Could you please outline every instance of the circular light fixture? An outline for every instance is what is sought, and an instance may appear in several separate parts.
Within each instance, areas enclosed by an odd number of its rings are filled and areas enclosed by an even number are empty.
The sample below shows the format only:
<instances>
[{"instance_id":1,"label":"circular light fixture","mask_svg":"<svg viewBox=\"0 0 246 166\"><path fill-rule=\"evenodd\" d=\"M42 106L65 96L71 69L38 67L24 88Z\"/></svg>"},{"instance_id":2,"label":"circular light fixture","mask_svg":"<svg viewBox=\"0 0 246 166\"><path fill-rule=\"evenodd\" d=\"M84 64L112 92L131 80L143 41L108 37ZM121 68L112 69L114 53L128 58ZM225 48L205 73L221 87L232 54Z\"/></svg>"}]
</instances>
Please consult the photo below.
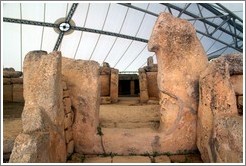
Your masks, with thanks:
<instances>
[{"instance_id":1,"label":"circular light fixture","mask_svg":"<svg viewBox=\"0 0 246 166\"><path fill-rule=\"evenodd\" d=\"M73 26L76 26L74 21L72 19L68 22L65 22L66 18L64 17L62 18L60 18L55 21L55 24L58 24L58 27L55 27L54 30L56 33L60 34L60 32L64 32L64 35L68 35L72 33L73 33L74 30L70 28Z\"/></svg>"},{"instance_id":2,"label":"circular light fixture","mask_svg":"<svg viewBox=\"0 0 246 166\"><path fill-rule=\"evenodd\" d=\"M66 32L69 31L71 27L69 23L63 22L64 23L60 23L59 27L60 31Z\"/></svg>"}]
</instances>

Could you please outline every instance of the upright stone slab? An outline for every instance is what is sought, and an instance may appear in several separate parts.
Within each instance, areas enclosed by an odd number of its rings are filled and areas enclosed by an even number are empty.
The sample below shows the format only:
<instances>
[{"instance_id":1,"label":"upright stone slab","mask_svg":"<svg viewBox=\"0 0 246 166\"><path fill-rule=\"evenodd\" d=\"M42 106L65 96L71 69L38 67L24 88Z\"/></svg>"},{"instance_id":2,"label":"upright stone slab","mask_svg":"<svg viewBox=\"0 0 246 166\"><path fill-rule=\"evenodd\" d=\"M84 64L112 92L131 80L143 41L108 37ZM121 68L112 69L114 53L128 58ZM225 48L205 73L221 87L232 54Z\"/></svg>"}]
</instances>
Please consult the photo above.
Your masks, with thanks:
<instances>
[{"instance_id":1,"label":"upright stone slab","mask_svg":"<svg viewBox=\"0 0 246 166\"><path fill-rule=\"evenodd\" d=\"M23 68L24 72L24 94L25 104L22 117L23 125L23 132L28 135L29 133L31 140L33 133L44 131L49 133L49 145L43 144L47 149L47 151L39 151L36 153L48 153L49 158L49 162L66 162L66 148L64 134L64 113L62 103L61 71L61 52L53 52L49 54L44 51L31 51L26 55ZM32 144L26 144L27 147L21 147L15 144L14 149L17 154L10 155L14 158L19 153L24 156L29 151L25 151L30 145L32 148ZM42 158L32 159L38 162L47 162ZM39 145L39 139L34 139L35 144ZM38 157L39 155L34 154L30 157ZM24 145L26 141L25 139L21 139ZM46 156L41 154L40 154L42 156Z\"/></svg>"},{"instance_id":2,"label":"upright stone slab","mask_svg":"<svg viewBox=\"0 0 246 166\"><path fill-rule=\"evenodd\" d=\"M140 102L143 103L147 102L149 100L148 89L148 85L146 71L145 73L144 69L140 68L139 71L139 80L140 96Z\"/></svg>"},{"instance_id":3,"label":"upright stone slab","mask_svg":"<svg viewBox=\"0 0 246 166\"><path fill-rule=\"evenodd\" d=\"M201 154L201 158L202 158L204 162L224 162L226 163L231 162L235 163L243 161L243 117L238 114L237 107L236 98L233 86L230 80L230 73L234 73L236 71L240 68L240 64L235 64L237 67L235 71L228 61L225 61L225 57L220 57L210 62L208 67L201 75L199 85L199 105L197 125L197 146Z\"/></svg>"},{"instance_id":4,"label":"upright stone slab","mask_svg":"<svg viewBox=\"0 0 246 166\"><path fill-rule=\"evenodd\" d=\"M99 142L100 138L97 134L97 128L99 125L99 106L100 102L99 69L99 65L97 62L93 61L73 60L68 58L62 58L62 73L67 83L67 86L70 91L70 96L72 103L72 108L74 112L75 116L74 122L72 127L73 131L74 147L74 151L82 154L86 154L97 153L102 152L101 146Z\"/></svg>"},{"instance_id":5,"label":"upright stone slab","mask_svg":"<svg viewBox=\"0 0 246 166\"><path fill-rule=\"evenodd\" d=\"M111 100L113 103L118 102L118 87L119 77L118 72L120 72L116 69L111 68L113 69L111 69L110 89L110 94Z\"/></svg>"},{"instance_id":6,"label":"upright stone slab","mask_svg":"<svg viewBox=\"0 0 246 166\"><path fill-rule=\"evenodd\" d=\"M110 94L110 75L100 75L101 90L101 96L109 96Z\"/></svg>"},{"instance_id":7,"label":"upright stone slab","mask_svg":"<svg viewBox=\"0 0 246 166\"><path fill-rule=\"evenodd\" d=\"M198 38L197 39L195 28L186 20L174 17L168 13L161 13L156 22L148 43L148 49L156 53L158 65L158 72L157 79L160 92L160 99L161 111L160 130L171 138L173 133L178 133L181 142L176 142L175 146L188 146L189 144L195 147L196 139L196 124L198 104L198 82L200 73L205 69L208 63L207 57L203 48ZM189 137L189 142L185 141Z\"/></svg>"},{"instance_id":8,"label":"upright stone slab","mask_svg":"<svg viewBox=\"0 0 246 166\"><path fill-rule=\"evenodd\" d=\"M148 92L149 98L159 99L159 91L157 83L157 72L146 72L147 79L148 83Z\"/></svg>"}]
</instances>

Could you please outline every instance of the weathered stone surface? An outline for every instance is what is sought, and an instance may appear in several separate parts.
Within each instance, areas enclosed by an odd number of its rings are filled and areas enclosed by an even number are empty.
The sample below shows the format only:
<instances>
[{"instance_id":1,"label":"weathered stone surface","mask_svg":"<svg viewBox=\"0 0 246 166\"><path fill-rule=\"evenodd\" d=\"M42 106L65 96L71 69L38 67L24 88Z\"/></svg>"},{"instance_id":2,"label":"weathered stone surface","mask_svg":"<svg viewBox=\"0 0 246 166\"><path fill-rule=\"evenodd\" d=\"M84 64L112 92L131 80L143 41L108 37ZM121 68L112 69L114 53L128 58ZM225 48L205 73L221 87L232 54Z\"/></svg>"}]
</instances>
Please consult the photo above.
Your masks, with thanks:
<instances>
[{"instance_id":1,"label":"weathered stone surface","mask_svg":"<svg viewBox=\"0 0 246 166\"><path fill-rule=\"evenodd\" d=\"M11 153L14 145L15 139L16 138L6 138L8 139L4 138L3 139L3 153Z\"/></svg>"},{"instance_id":2,"label":"weathered stone surface","mask_svg":"<svg viewBox=\"0 0 246 166\"><path fill-rule=\"evenodd\" d=\"M241 116L243 113L243 96L237 96L237 104L238 112Z\"/></svg>"},{"instance_id":3,"label":"weathered stone surface","mask_svg":"<svg viewBox=\"0 0 246 166\"><path fill-rule=\"evenodd\" d=\"M3 85L3 101L6 102L12 102L13 100L13 86L11 85Z\"/></svg>"},{"instance_id":4,"label":"weathered stone surface","mask_svg":"<svg viewBox=\"0 0 246 166\"><path fill-rule=\"evenodd\" d=\"M100 93L99 80L100 82L99 75L99 65L97 62L93 61L74 60L67 58L62 58L62 73L67 81L67 86L70 91L70 96L72 103L73 110L75 114L75 118L73 126L73 136L75 147L75 152L88 154L98 152L102 152L100 142L99 136L96 134L99 120L98 118L99 116Z\"/></svg>"},{"instance_id":5,"label":"weathered stone surface","mask_svg":"<svg viewBox=\"0 0 246 166\"><path fill-rule=\"evenodd\" d=\"M39 133L25 134L19 134L16 139L14 145L14 146L9 162L12 163L38 163L42 162L43 163L48 162L52 162L49 157L49 150L50 136L48 132L37 132Z\"/></svg>"},{"instance_id":6,"label":"weathered stone surface","mask_svg":"<svg viewBox=\"0 0 246 166\"><path fill-rule=\"evenodd\" d=\"M72 111L71 108L71 98L67 98L67 97L63 99L64 110L65 114L70 113Z\"/></svg>"},{"instance_id":7,"label":"weathered stone surface","mask_svg":"<svg viewBox=\"0 0 246 166\"><path fill-rule=\"evenodd\" d=\"M159 91L157 83L157 72L146 72L147 79L148 83L148 92L149 98L153 97L157 99L159 99Z\"/></svg>"},{"instance_id":8,"label":"weathered stone surface","mask_svg":"<svg viewBox=\"0 0 246 166\"><path fill-rule=\"evenodd\" d=\"M111 102L111 97L100 97L100 104L111 104L112 100Z\"/></svg>"},{"instance_id":9,"label":"weathered stone surface","mask_svg":"<svg viewBox=\"0 0 246 166\"><path fill-rule=\"evenodd\" d=\"M226 125L228 118L237 119L238 113L236 105L236 100L234 90L229 80L230 74L229 75L228 65L226 61L225 61L218 58L209 63L209 65L206 69L201 75L199 82L199 108L198 112L197 133L197 146L201 154L201 158L202 158L204 162L238 162L238 159L229 157L225 153L235 156L234 153L236 153L239 157L241 154L237 152L243 150L240 148L236 151L229 147L232 145L239 147L240 141L236 143L229 143L230 138L228 134L229 128L233 126ZM233 128L237 131L234 132L240 132L241 128ZM221 135L222 135L225 134L222 139Z\"/></svg>"},{"instance_id":10,"label":"weathered stone surface","mask_svg":"<svg viewBox=\"0 0 246 166\"><path fill-rule=\"evenodd\" d=\"M207 66L208 62L206 54L198 38L197 39L195 28L187 20L183 20L179 18L174 18L170 13L161 13L157 20L148 43L148 49L156 53L158 65L158 72L157 79L160 92L160 101L161 111L160 130L164 135L168 135L170 140L169 144L172 144L173 148L184 148L188 150L196 148L196 126L198 103L198 82L200 74ZM176 139L175 144L172 140Z\"/></svg>"},{"instance_id":11,"label":"weathered stone surface","mask_svg":"<svg viewBox=\"0 0 246 166\"><path fill-rule=\"evenodd\" d=\"M12 84L11 79L12 78L3 78L3 85L8 85Z\"/></svg>"},{"instance_id":12,"label":"weathered stone surface","mask_svg":"<svg viewBox=\"0 0 246 166\"><path fill-rule=\"evenodd\" d=\"M100 75L101 89L101 96L110 96L110 75Z\"/></svg>"},{"instance_id":13,"label":"weathered stone surface","mask_svg":"<svg viewBox=\"0 0 246 166\"><path fill-rule=\"evenodd\" d=\"M153 57L151 56L147 58L147 66L152 66L153 64Z\"/></svg>"},{"instance_id":14,"label":"weathered stone surface","mask_svg":"<svg viewBox=\"0 0 246 166\"><path fill-rule=\"evenodd\" d=\"M151 163L150 158L145 156L117 156L113 157L113 163Z\"/></svg>"},{"instance_id":15,"label":"weathered stone surface","mask_svg":"<svg viewBox=\"0 0 246 166\"><path fill-rule=\"evenodd\" d=\"M11 78L12 85L13 84L23 84L23 78Z\"/></svg>"},{"instance_id":16,"label":"weathered stone surface","mask_svg":"<svg viewBox=\"0 0 246 166\"><path fill-rule=\"evenodd\" d=\"M23 133L27 134L29 133L41 131L44 132L48 132L49 130L49 123L50 123L48 118L45 114L45 110L41 107L34 106L30 107L25 106L23 110L22 117L22 123Z\"/></svg>"},{"instance_id":17,"label":"weathered stone surface","mask_svg":"<svg viewBox=\"0 0 246 166\"><path fill-rule=\"evenodd\" d=\"M64 92L63 90L63 98L68 98L69 96L69 92L70 94L69 90L65 90Z\"/></svg>"},{"instance_id":18,"label":"weathered stone surface","mask_svg":"<svg viewBox=\"0 0 246 166\"><path fill-rule=\"evenodd\" d=\"M23 84L13 84L13 102L24 102L23 91Z\"/></svg>"},{"instance_id":19,"label":"weathered stone surface","mask_svg":"<svg viewBox=\"0 0 246 166\"><path fill-rule=\"evenodd\" d=\"M49 54L43 51L32 51L27 54L25 58L23 67L24 73L24 93L25 105L24 109L31 107L39 107L44 109L44 113L47 117L48 121L50 137L49 150L50 162L65 162L66 158L66 147L64 133L64 111L62 101L61 71L61 52L53 52Z\"/></svg>"},{"instance_id":20,"label":"weathered stone surface","mask_svg":"<svg viewBox=\"0 0 246 166\"><path fill-rule=\"evenodd\" d=\"M62 81L62 87L65 92L67 89L67 85L65 81Z\"/></svg>"},{"instance_id":21,"label":"weathered stone surface","mask_svg":"<svg viewBox=\"0 0 246 166\"><path fill-rule=\"evenodd\" d=\"M230 77L230 81L234 89L236 95L243 95L243 75L233 75L231 76Z\"/></svg>"},{"instance_id":22,"label":"weathered stone surface","mask_svg":"<svg viewBox=\"0 0 246 166\"><path fill-rule=\"evenodd\" d=\"M104 67L100 67L100 75L110 75L111 68L109 67L102 66Z\"/></svg>"},{"instance_id":23,"label":"weathered stone surface","mask_svg":"<svg viewBox=\"0 0 246 166\"><path fill-rule=\"evenodd\" d=\"M149 98L148 91L148 87L147 76L145 72L141 69L139 69L139 80L140 96L140 102L143 103L147 102Z\"/></svg>"},{"instance_id":24,"label":"weathered stone surface","mask_svg":"<svg viewBox=\"0 0 246 166\"><path fill-rule=\"evenodd\" d=\"M111 163L111 159L112 161L111 157L87 157L86 159L85 157L84 163Z\"/></svg>"},{"instance_id":25,"label":"weathered stone surface","mask_svg":"<svg viewBox=\"0 0 246 166\"><path fill-rule=\"evenodd\" d=\"M20 71L3 71L3 78L18 78L22 76L24 74Z\"/></svg>"},{"instance_id":26,"label":"weathered stone surface","mask_svg":"<svg viewBox=\"0 0 246 166\"><path fill-rule=\"evenodd\" d=\"M130 83L130 94L132 97L135 93L135 84L134 80L131 80Z\"/></svg>"},{"instance_id":27,"label":"weathered stone surface","mask_svg":"<svg viewBox=\"0 0 246 166\"><path fill-rule=\"evenodd\" d=\"M15 70L15 69L11 67L9 68L3 68L3 71L10 71L14 72Z\"/></svg>"},{"instance_id":28,"label":"weathered stone surface","mask_svg":"<svg viewBox=\"0 0 246 166\"><path fill-rule=\"evenodd\" d=\"M241 53L237 53L235 54L229 54L221 56L217 59L220 59L222 61L228 62L227 63L229 67L229 71L230 75L243 75L243 55Z\"/></svg>"},{"instance_id":29,"label":"weathered stone surface","mask_svg":"<svg viewBox=\"0 0 246 166\"><path fill-rule=\"evenodd\" d=\"M72 127L69 127L66 131L65 129L65 133L66 143L69 143L73 138L73 134Z\"/></svg>"},{"instance_id":30,"label":"weathered stone surface","mask_svg":"<svg viewBox=\"0 0 246 166\"><path fill-rule=\"evenodd\" d=\"M103 67L110 67L109 63L105 62L103 62Z\"/></svg>"},{"instance_id":31,"label":"weathered stone surface","mask_svg":"<svg viewBox=\"0 0 246 166\"><path fill-rule=\"evenodd\" d=\"M118 87L119 77L118 72L120 72L116 69L111 69L110 85L110 97L112 102L114 103L118 101Z\"/></svg>"},{"instance_id":32,"label":"weathered stone surface","mask_svg":"<svg viewBox=\"0 0 246 166\"><path fill-rule=\"evenodd\" d=\"M155 159L155 163L171 163L171 161L169 157L165 155L160 155L162 156L158 156L153 159Z\"/></svg>"},{"instance_id":33,"label":"weathered stone surface","mask_svg":"<svg viewBox=\"0 0 246 166\"><path fill-rule=\"evenodd\" d=\"M74 150L74 142L72 139L67 145L67 155L68 157L72 155L70 154L73 154Z\"/></svg>"},{"instance_id":34,"label":"weathered stone surface","mask_svg":"<svg viewBox=\"0 0 246 166\"><path fill-rule=\"evenodd\" d=\"M144 69L146 72L157 72L158 71L158 67L157 64L154 64L150 66L145 66Z\"/></svg>"},{"instance_id":35,"label":"weathered stone surface","mask_svg":"<svg viewBox=\"0 0 246 166\"><path fill-rule=\"evenodd\" d=\"M64 129L66 129L72 126L74 121L74 114L72 110L71 112L66 114L64 120Z\"/></svg>"}]
</instances>

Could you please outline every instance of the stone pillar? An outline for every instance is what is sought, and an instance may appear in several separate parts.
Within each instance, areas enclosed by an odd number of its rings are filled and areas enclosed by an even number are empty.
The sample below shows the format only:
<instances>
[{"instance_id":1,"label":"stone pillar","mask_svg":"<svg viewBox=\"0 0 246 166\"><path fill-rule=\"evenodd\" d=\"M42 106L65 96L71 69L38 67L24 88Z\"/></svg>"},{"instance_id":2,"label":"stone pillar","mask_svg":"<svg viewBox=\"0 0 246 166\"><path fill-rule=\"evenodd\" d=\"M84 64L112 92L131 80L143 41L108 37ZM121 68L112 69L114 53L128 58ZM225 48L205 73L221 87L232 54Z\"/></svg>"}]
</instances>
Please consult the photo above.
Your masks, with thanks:
<instances>
[{"instance_id":1,"label":"stone pillar","mask_svg":"<svg viewBox=\"0 0 246 166\"><path fill-rule=\"evenodd\" d=\"M160 101L161 111L160 130L167 134L178 132L181 138L186 139L185 137L189 138L191 144L195 146L196 136L196 123L198 104L198 82L200 73L205 69L208 64L207 56L198 38L197 39L195 28L188 21L173 17L170 13L161 13L156 22L152 34L148 43L148 49L156 53L158 65L158 76L157 74L158 87L160 91Z\"/></svg>"},{"instance_id":2,"label":"stone pillar","mask_svg":"<svg viewBox=\"0 0 246 166\"><path fill-rule=\"evenodd\" d=\"M64 78L67 82L67 87L70 91L70 96L72 104L72 108L74 112L75 116L74 122L72 128L73 129L74 151L78 153L85 154L98 153L102 153L102 149L100 143L100 136L97 135L97 128L99 125L99 115L100 93L100 89L99 82L100 84L99 73L99 65L96 61L91 61L75 60L67 58L62 58L62 73Z\"/></svg>"},{"instance_id":3,"label":"stone pillar","mask_svg":"<svg viewBox=\"0 0 246 166\"><path fill-rule=\"evenodd\" d=\"M153 64L153 57L151 56L147 58L147 66L153 66L154 62Z\"/></svg>"},{"instance_id":4,"label":"stone pillar","mask_svg":"<svg viewBox=\"0 0 246 166\"><path fill-rule=\"evenodd\" d=\"M134 80L130 80L130 92L131 96L134 96L135 92L135 84Z\"/></svg>"},{"instance_id":5,"label":"stone pillar","mask_svg":"<svg viewBox=\"0 0 246 166\"><path fill-rule=\"evenodd\" d=\"M140 95L140 102L143 103L147 102L149 100L148 89L146 72L145 73L144 69L140 68L139 71L139 79Z\"/></svg>"},{"instance_id":6,"label":"stone pillar","mask_svg":"<svg viewBox=\"0 0 246 166\"><path fill-rule=\"evenodd\" d=\"M118 87L119 77L118 72L120 72L116 69L113 69L112 67L111 72L110 91L110 96L111 100L113 103L118 102Z\"/></svg>"},{"instance_id":7,"label":"stone pillar","mask_svg":"<svg viewBox=\"0 0 246 166\"><path fill-rule=\"evenodd\" d=\"M24 61L24 92L25 106L22 114L23 134L19 135L15 143L13 151L10 158L10 162L66 162L66 148L64 134L64 114L62 102L61 72L61 52L53 52L48 54L44 51L32 51L27 54ZM44 146L46 150L42 150ZM31 152L30 149L34 149Z\"/></svg>"}]
</instances>

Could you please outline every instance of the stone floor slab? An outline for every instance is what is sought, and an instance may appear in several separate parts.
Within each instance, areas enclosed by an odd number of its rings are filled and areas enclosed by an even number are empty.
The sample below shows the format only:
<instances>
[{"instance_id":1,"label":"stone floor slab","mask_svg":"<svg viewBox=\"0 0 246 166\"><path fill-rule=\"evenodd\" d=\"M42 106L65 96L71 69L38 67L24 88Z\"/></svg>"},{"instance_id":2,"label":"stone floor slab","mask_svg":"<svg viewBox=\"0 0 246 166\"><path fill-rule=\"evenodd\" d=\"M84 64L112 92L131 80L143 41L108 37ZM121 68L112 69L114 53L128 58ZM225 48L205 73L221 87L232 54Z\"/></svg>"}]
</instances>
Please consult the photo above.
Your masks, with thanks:
<instances>
[{"instance_id":1,"label":"stone floor slab","mask_svg":"<svg viewBox=\"0 0 246 166\"><path fill-rule=\"evenodd\" d=\"M112 158L110 157L91 157L89 158L85 158L84 163L111 163Z\"/></svg>"},{"instance_id":2,"label":"stone floor slab","mask_svg":"<svg viewBox=\"0 0 246 166\"><path fill-rule=\"evenodd\" d=\"M143 156L116 156L114 157L113 158L113 163L151 163L151 161L149 157Z\"/></svg>"}]
</instances>

